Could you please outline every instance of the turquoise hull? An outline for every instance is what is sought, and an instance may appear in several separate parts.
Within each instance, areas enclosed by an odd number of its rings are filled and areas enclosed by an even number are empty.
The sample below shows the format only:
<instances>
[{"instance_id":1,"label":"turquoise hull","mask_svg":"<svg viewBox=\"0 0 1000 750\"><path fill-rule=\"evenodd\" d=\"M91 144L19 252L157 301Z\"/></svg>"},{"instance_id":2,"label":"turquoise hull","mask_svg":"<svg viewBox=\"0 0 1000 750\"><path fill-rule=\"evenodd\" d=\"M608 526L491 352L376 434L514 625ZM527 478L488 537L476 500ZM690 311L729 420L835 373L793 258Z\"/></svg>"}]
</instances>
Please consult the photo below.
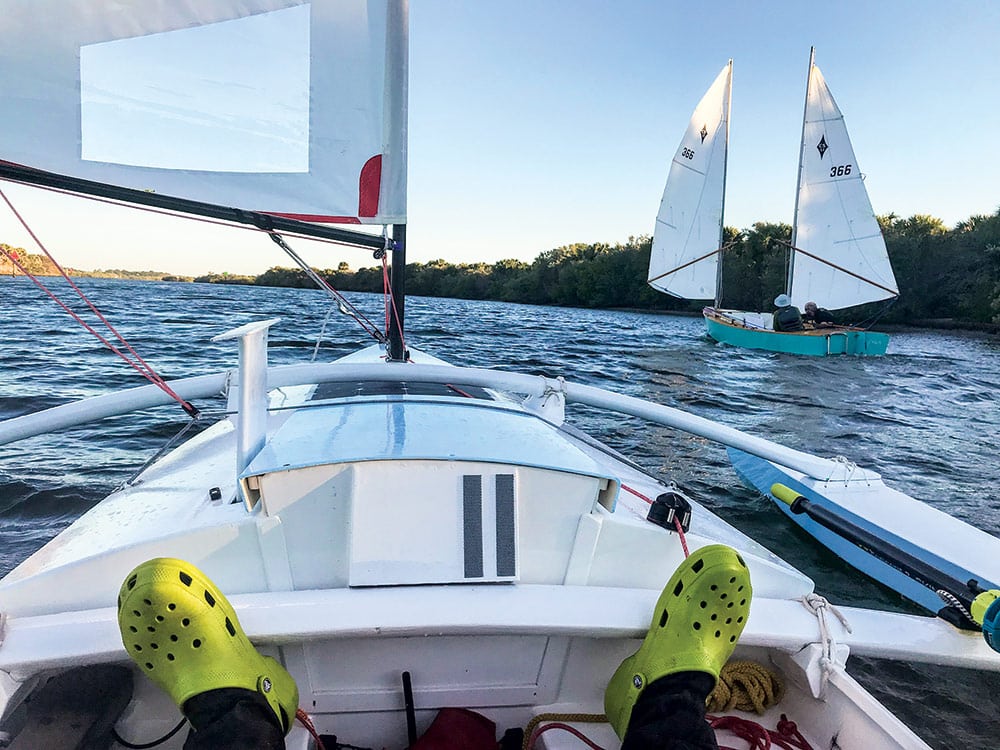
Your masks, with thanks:
<instances>
[{"instance_id":1,"label":"turquoise hull","mask_svg":"<svg viewBox=\"0 0 1000 750\"><path fill-rule=\"evenodd\" d=\"M740 347L801 355L824 356L835 354L878 356L885 354L889 339L888 334L845 327L822 328L800 332L781 332L729 322L713 311L704 313L708 335L718 342Z\"/></svg>"}]
</instances>

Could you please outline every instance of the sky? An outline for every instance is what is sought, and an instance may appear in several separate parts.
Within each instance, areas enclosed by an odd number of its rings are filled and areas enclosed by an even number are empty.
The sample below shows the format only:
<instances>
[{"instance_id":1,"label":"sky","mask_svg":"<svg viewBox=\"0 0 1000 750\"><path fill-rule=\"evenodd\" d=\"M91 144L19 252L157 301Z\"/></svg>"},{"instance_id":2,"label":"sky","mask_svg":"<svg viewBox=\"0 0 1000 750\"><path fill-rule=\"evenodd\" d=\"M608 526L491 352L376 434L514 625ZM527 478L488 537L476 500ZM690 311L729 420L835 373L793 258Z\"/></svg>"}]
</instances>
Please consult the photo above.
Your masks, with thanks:
<instances>
[{"instance_id":1,"label":"sky","mask_svg":"<svg viewBox=\"0 0 1000 750\"><path fill-rule=\"evenodd\" d=\"M626 0L410 0L410 33L408 261L489 262L510 258L530 262L541 252L572 243L616 243L651 232L670 162L697 102L731 57L734 68L725 224L745 228L757 221L791 221L810 45L846 120L875 213L936 216L950 226L975 214L992 214L1000 208L1000 150L994 146L1000 127L1000 77L993 56L1000 25L1000 2L905 0L819 2L780 0L718 0L712 3ZM195 275L213 271L254 274L290 262L267 237L100 206L2 182L3 189L59 262L78 269L123 268ZM300 241L292 244L312 265L326 269L346 260L353 269L374 264L368 252ZM0 202L0 241L38 252L5 205Z\"/></svg>"}]
</instances>

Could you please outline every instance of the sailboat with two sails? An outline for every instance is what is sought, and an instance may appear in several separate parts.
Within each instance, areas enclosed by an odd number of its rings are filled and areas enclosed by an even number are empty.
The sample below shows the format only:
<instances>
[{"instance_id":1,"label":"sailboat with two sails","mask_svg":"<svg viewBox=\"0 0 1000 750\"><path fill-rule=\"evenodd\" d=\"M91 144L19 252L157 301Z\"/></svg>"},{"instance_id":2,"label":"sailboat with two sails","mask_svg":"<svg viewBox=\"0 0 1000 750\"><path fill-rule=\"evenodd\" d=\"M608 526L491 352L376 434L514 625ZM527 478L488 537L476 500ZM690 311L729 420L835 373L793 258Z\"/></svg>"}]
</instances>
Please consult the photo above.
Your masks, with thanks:
<instances>
[{"instance_id":1,"label":"sailboat with two sails","mask_svg":"<svg viewBox=\"0 0 1000 750\"><path fill-rule=\"evenodd\" d=\"M776 330L773 313L725 309L720 304L726 179L733 65L731 60L722 70L696 108L672 162L657 218L647 282L657 290L686 299L715 300L712 306L703 309L708 335L717 341L746 348L819 356L834 354L879 355L886 353L889 335L857 326L804 324L800 330ZM785 288L775 300L801 309L808 302L819 299L826 308L838 310L898 297L898 289L879 224L874 214L842 114L829 89L811 50L800 152L798 185Z\"/></svg>"}]
</instances>

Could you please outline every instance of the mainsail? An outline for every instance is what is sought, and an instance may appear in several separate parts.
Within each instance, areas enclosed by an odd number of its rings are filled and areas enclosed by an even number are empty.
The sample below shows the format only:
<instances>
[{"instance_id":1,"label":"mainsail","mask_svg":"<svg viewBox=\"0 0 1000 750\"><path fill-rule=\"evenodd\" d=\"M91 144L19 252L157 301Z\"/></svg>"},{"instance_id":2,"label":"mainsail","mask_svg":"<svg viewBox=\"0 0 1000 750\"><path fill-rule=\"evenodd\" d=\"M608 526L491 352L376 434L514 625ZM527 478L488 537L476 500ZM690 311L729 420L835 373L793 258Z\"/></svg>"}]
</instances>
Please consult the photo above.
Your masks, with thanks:
<instances>
[{"instance_id":1,"label":"mainsail","mask_svg":"<svg viewBox=\"0 0 1000 750\"><path fill-rule=\"evenodd\" d=\"M801 149L800 170L792 245L806 252L793 251L788 290L794 305L801 306L811 300L824 307L838 309L898 296L898 290L879 225L875 217L848 134L844 119L820 71L811 58Z\"/></svg>"},{"instance_id":2,"label":"mainsail","mask_svg":"<svg viewBox=\"0 0 1000 750\"><path fill-rule=\"evenodd\" d=\"M722 234L732 70L732 60L722 70L697 107L672 162L656 221L647 282L658 290L686 299L710 299L715 297Z\"/></svg>"},{"instance_id":3,"label":"mainsail","mask_svg":"<svg viewBox=\"0 0 1000 750\"><path fill-rule=\"evenodd\" d=\"M6 104L0 123L1 159L9 163L89 181L219 205L291 216L309 221L388 224L406 222L406 0L220 0L95 3L91 0L13 0L5 4L0 32L0 100Z\"/></svg>"}]
</instances>

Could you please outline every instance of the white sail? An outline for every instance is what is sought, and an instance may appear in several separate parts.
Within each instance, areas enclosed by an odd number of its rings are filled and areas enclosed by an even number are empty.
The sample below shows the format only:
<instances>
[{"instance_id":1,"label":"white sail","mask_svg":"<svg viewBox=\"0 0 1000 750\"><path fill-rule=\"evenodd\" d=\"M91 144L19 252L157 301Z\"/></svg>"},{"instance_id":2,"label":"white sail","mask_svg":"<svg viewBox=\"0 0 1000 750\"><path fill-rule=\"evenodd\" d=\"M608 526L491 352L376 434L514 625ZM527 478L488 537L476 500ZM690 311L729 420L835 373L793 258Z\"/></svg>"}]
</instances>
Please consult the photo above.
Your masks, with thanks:
<instances>
[{"instance_id":1,"label":"white sail","mask_svg":"<svg viewBox=\"0 0 1000 750\"><path fill-rule=\"evenodd\" d=\"M789 289L793 304L800 307L810 300L825 308L838 309L897 296L898 290L881 232L873 211L842 115L818 67L811 63L804 121L797 203L792 244L804 252L794 252Z\"/></svg>"},{"instance_id":2,"label":"white sail","mask_svg":"<svg viewBox=\"0 0 1000 750\"><path fill-rule=\"evenodd\" d=\"M246 0L238 4L217 0L96 3L91 0L12 0L4 4L0 35L0 100L5 104L0 127L3 160L58 174L194 200L321 221L388 223L405 221L406 155L406 0Z\"/></svg>"},{"instance_id":3,"label":"white sail","mask_svg":"<svg viewBox=\"0 0 1000 750\"><path fill-rule=\"evenodd\" d=\"M673 159L657 217L649 266L648 283L656 289L679 297L691 299L712 299L716 296L717 275L722 234L732 68L732 60L723 69L698 105Z\"/></svg>"}]
</instances>

